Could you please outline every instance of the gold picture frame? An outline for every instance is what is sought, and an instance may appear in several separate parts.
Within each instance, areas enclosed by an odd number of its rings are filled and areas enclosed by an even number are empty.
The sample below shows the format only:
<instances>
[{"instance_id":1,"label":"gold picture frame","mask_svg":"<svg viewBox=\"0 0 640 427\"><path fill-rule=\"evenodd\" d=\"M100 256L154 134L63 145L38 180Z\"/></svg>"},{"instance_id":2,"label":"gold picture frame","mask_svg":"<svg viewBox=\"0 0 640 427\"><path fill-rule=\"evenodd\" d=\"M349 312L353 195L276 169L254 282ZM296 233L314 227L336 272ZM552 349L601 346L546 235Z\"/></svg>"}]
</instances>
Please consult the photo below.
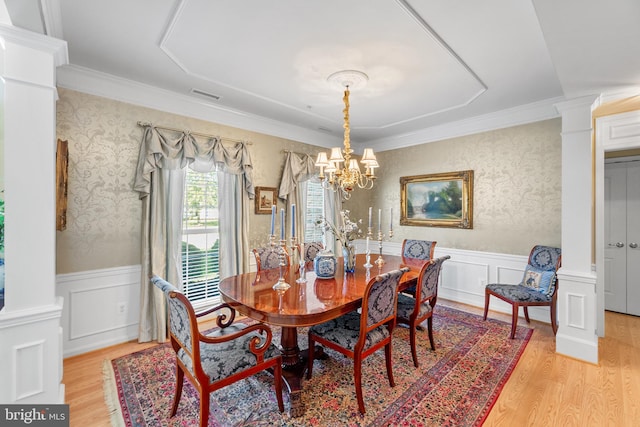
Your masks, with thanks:
<instances>
[{"instance_id":1,"label":"gold picture frame","mask_svg":"<svg viewBox=\"0 0 640 427\"><path fill-rule=\"evenodd\" d=\"M272 205L277 205L277 189L273 187L255 187L255 214L271 214L272 210Z\"/></svg>"},{"instance_id":2,"label":"gold picture frame","mask_svg":"<svg viewBox=\"0 0 640 427\"><path fill-rule=\"evenodd\" d=\"M473 170L400 177L401 197L401 204L400 225L459 228L468 229L473 229Z\"/></svg>"}]
</instances>

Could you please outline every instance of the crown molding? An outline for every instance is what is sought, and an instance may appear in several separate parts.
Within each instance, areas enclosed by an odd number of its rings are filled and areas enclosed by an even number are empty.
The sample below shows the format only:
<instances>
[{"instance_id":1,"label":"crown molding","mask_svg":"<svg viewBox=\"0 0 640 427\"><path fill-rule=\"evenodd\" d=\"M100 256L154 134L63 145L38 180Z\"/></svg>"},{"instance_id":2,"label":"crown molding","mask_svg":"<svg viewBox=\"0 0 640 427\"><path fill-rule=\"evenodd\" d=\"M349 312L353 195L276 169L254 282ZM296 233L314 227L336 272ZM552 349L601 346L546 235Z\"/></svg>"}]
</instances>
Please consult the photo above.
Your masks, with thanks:
<instances>
[{"instance_id":1,"label":"crown molding","mask_svg":"<svg viewBox=\"0 0 640 427\"><path fill-rule=\"evenodd\" d=\"M214 105L195 98L94 70L74 65L68 65L57 69L57 84L62 87L110 99L213 122L225 125L327 148L342 145L342 138L235 110ZM562 96L495 112L427 128L411 133L356 144L361 147L368 146L379 152L416 145L545 120L560 117L555 105L565 100Z\"/></svg>"},{"instance_id":2,"label":"crown molding","mask_svg":"<svg viewBox=\"0 0 640 427\"><path fill-rule=\"evenodd\" d=\"M195 98L94 70L74 65L58 68L57 75L57 82L58 86L106 98L167 112L217 123L229 126L328 148L342 144L342 140L338 137L273 120L232 109L214 105Z\"/></svg>"},{"instance_id":3,"label":"crown molding","mask_svg":"<svg viewBox=\"0 0 640 427\"><path fill-rule=\"evenodd\" d=\"M504 128L560 117L555 105L559 102L563 101L565 97L556 97L495 112L426 128L416 132L366 142L367 147L371 147L377 151L383 151L401 148L458 137Z\"/></svg>"}]
</instances>

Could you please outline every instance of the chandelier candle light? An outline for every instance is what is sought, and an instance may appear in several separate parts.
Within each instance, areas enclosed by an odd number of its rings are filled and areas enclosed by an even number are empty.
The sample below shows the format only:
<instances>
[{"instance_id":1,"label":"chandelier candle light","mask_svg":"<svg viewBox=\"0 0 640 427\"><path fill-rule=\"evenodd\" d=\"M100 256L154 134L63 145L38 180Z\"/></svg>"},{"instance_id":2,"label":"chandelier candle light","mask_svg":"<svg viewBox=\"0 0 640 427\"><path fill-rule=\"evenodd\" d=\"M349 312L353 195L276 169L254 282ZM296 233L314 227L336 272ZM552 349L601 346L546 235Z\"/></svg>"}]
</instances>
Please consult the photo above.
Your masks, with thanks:
<instances>
[{"instance_id":1,"label":"chandelier candle light","mask_svg":"<svg viewBox=\"0 0 640 427\"><path fill-rule=\"evenodd\" d=\"M345 87L343 100L345 107L343 111L344 115L344 148L333 147L328 158L326 152L319 152L315 164L320 169L319 178L322 182L324 188L330 188L334 191L339 192L344 200L349 199L353 188L372 189L375 178L375 168L380 167L372 148L365 148L360 162L365 166L365 173L361 172L357 159L352 159L351 156L354 151L351 147L350 140L349 97L350 93L349 89L364 85L368 80L368 76L364 73L354 70L344 70L332 74L326 79L331 83Z\"/></svg>"}]
</instances>

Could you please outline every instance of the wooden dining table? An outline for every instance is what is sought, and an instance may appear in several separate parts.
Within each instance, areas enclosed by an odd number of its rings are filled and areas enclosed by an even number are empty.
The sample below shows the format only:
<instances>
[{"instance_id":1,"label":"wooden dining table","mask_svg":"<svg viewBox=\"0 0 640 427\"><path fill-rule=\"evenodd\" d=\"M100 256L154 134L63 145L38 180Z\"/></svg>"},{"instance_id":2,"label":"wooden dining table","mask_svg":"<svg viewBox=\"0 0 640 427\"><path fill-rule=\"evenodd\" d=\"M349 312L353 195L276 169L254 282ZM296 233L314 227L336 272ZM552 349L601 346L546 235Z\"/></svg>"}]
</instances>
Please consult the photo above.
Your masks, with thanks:
<instances>
[{"instance_id":1,"label":"wooden dining table","mask_svg":"<svg viewBox=\"0 0 640 427\"><path fill-rule=\"evenodd\" d=\"M402 277L399 287L400 291L409 287L416 282L423 261L388 255L383 255L384 263L379 267L372 259L373 267L365 268L365 254L359 254L356 259L356 270L352 273L345 273L342 258L338 259L335 278L321 279L316 277L311 263L306 264L306 282L300 283L296 282L300 275L299 267L294 265L282 269L282 276L290 286L286 291L274 290L273 286L278 282L281 273L279 268L242 274L223 279L218 286L223 300L243 315L263 323L281 327L281 349L283 360L283 376L288 388L290 399L290 415L294 417L303 416L305 409L301 397L302 381L306 368L306 350L301 350L298 344L298 328L322 323L360 308L365 288L370 279L377 275L404 267L411 268ZM327 357L319 348L315 353L316 358Z\"/></svg>"}]
</instances>

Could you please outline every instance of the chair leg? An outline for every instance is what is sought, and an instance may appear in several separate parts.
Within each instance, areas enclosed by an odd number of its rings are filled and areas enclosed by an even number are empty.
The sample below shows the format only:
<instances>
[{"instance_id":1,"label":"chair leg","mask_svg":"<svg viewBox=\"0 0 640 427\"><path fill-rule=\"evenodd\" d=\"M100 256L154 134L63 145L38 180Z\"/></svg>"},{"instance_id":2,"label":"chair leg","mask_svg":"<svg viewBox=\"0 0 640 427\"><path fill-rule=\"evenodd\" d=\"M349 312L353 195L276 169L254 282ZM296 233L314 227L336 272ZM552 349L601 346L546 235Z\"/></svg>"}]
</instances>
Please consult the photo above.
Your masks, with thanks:
<instances>
[{"instance_id":1,"label":"chair leg","mask_svg":"<svg viewBox=\"0 0 640 427\"><path fill-rule=\"evenodd\" d=\"M361 414L365 414L365 409L362 391L361 371L362 365L362 358L360 354L356 354L354 360L354 380L358 405L359 410Z\"/></svg>"},{"instance_id":2,"label":"chair leg","mask_svg":"<svg viewBox=\"0 0 640 427\"><path fill-rule=\"evenodd\" d=\"M485 300L484 313L483 320L485 320L486 322L488 312L490 295L485 288Z\"/></svg>"},{"instance_id":3,"label":"chair leg","mask_svg":"<svg viewBox=\"0 0 640 427\"><path fill-rule=\"evenodd\" d=\"M558 334L557 333L557 331L556 306L555 301L552 301L550 308L551 324L554 335Z\"/></svg>"},{"instance_id":4,"label":"chair leg","mask_svg":"<svg viewBox=\"0 0 640 427\"><path fill-rule=\"evenodd\" d=\"M181 396L183 386L184 378L184 373L178 364L176 362L176 385L175 389L174 400L170 413L169 417L173 417L176 414L179 403Z\"/></svg>"},{"instance_id":5,"label":"chair leg","mask_svg":"<svg viewBox=\"0 0 640 427\"><path fill-rule=\"evenodd\" d=\"M411 352L414 364L416 368L419 366L417 355L416 344L416 328L411 325L410 326L410 342Z\"/></svg>"},{"instance_id":6,"label":"chair leg","mask_svg":"<svg viewBox=\"0 0 640 427\"><path fill-rule=\"evenodd\" d=\"M427 320L428 330L428 334L432 350L435 351L435 344L433 336L432 321L432 317L429 317Z\"/></svg>"},{"instance_id":7,"label":"chair leg","mask_svg":"<svg viewBox=\"0 0 640 427\"><path fill-rule=\"evenodd\" d=\"M314 359L315 344L313 338L312 340L311 335L309 335L308 342L308 350L307 371L306 378L307 380L311 379Z\"/></svg>"},{"instance_id":8,"label":"chair leg","mask_svg":"<svg viewBox=\"0 0 640 427\"><path fill-rule=\"evenodd\" d=\"M200 398L200 427L207 427L208 423L209 412L210 404L210 393L207 389L203 389Z\"/></svg>"},{"instance_id":9,"label":"chair leg","mask_svg":"<svg viewBox=\"0 0 640 427\"><path fill-rule=\"evenodd\" d=\"M513 304L512 313L512 323L510 339L514 339L517 325L518 317L518 313L519 307L517 304Z\"/></svg>"},{"instance_id":10,"label":"chair leg","mask_svg":"<svg viewBox=\"0 0 640 427\"><path fill-rule=\"evenodd\" d=\"M392 344L390 340L389 342L385 347L385 359L388 379L391 387L394 387L395 385L392 366Z\"/></svg>"},{"instance_id":11,"label":"chair leg","mask_svg":"<svg viewBox=\"0 0 640 427\"><path fill-rule=\"evenodd\" d=\"M278 405L278 408L281 413L284 412L283 398L282 391L282 364L279 362L274 365L274 383L276 394L277 401Z\"/></svg>"},{"instance_id":12,"label":"chair leg","mask_svg":"<svg viewBox=\"0 0 640 427\"><path fill-rule=\"evenodd\" d=\"M525 319L527 323L531 323L530 322L528 311L528 307L527 306L523 306L524 316L525 314Z\"/></svg>"}]
</instances>

